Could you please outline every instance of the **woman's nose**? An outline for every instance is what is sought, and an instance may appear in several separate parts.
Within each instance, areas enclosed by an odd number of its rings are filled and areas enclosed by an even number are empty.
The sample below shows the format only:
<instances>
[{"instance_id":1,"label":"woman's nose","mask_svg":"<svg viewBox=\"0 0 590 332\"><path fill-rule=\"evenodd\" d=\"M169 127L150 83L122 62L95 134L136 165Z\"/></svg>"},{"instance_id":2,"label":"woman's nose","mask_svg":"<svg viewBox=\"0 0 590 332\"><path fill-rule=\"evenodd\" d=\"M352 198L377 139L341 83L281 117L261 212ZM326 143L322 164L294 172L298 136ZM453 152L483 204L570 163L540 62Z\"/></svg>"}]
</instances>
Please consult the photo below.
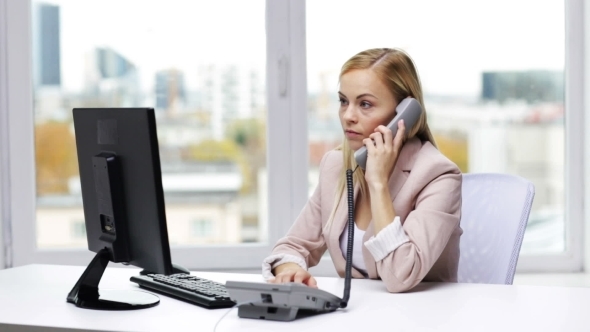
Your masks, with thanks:
<instances>
[{"instance_id":1,"label":"woman's nose","mask_svg":"<svg viewBox=\"0 0 590 332\"><path fill-rule=\"evenodd\" d=\"M357 117L356 115L356 111L352 105L346 108L343 114L343 119L348 122L356 122Z\"/></svg>"}]
</instances>

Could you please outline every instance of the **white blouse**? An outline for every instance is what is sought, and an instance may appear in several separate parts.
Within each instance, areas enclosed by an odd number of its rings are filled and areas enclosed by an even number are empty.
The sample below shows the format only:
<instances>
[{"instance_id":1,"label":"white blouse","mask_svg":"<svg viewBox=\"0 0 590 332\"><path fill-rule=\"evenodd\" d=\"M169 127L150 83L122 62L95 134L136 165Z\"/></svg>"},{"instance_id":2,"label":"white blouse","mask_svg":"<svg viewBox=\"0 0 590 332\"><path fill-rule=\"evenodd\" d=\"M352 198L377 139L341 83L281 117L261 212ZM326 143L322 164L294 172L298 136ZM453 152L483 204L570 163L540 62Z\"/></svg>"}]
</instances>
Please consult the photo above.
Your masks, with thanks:
<instances>
[{"instance_id":1,"label":"white blouse","mask_svg":"<svg viewBox=\"0 0 590 332\"><path fill-rule=\"evenodd\" d=\"M352 266L360 272L366 277L367 273L362 251L363 241L363 237L366 231L359 229L355 223L354 237L353 244ZM343 253L344 258L346 259L346 256L348 244L348 223L344 228L344 230L340 237L340 247Z\"/></svg>"}]
</instances>

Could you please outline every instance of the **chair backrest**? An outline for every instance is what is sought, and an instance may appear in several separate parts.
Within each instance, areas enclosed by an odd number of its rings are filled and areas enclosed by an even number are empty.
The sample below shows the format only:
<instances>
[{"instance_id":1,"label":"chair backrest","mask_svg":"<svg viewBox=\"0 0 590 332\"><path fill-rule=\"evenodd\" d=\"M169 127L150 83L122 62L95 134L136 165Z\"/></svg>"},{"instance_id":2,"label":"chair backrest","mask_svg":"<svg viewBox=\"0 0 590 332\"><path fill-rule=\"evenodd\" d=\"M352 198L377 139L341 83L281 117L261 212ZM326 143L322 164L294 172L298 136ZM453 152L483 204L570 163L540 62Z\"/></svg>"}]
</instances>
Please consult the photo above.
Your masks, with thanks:
<instances>
[{"instance_id":1,"label":"chair backrest","mask_svg":"<svg viewBox=\"0 0 590 332\"><path fill-rule=\"evenodd\" d=\"M505 174L483 173L463 174L462 193L461 227L463 231L460 242L460 257L458 271L458 282L467 283L512 284L522 242L528 220L535 191L533 184L529 181L521 177Z\"/></svg>"}]
</instances>

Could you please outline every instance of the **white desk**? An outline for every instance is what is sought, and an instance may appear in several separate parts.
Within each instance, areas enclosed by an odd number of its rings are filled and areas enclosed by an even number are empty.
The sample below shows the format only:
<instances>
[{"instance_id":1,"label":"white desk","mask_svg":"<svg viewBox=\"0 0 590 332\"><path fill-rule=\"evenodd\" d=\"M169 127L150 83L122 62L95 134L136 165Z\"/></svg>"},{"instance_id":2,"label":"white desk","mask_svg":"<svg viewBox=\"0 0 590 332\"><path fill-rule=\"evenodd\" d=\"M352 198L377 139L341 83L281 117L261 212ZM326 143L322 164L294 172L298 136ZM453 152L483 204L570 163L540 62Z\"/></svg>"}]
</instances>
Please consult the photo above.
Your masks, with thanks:
<instances>
[{"instance_id":1,"label":"white desk","mask_svg":"<svg viewBox=\"0 0 590 332\"><path fill-rule=\"evenodd\" d=\"M349 308L335 312L288 322L241 319L237 317L237 309L233 309L218 325L217 331L382 331L520 331L590 331L590 289L582 288L429 283L423 283L412 292L401 294L391 294L386 292L381 281L369 280L353 280ZM215 324L228 309L209 310L161 295L160 304L152 308L130 311L102 311L82 309L66 302L66 296L86 267L39 265L30 265L0 271L0 331L89 331L213 331ZM139 269L107 268L101 282L100 289L137 289L137 285L129 281L130 276L137 274ZM192 273L221 282L228 280L261 281L260 275L219 273ZM342 297L343 279L333 278L318 278L319 287Z\"/></svg>"}]
</instances>

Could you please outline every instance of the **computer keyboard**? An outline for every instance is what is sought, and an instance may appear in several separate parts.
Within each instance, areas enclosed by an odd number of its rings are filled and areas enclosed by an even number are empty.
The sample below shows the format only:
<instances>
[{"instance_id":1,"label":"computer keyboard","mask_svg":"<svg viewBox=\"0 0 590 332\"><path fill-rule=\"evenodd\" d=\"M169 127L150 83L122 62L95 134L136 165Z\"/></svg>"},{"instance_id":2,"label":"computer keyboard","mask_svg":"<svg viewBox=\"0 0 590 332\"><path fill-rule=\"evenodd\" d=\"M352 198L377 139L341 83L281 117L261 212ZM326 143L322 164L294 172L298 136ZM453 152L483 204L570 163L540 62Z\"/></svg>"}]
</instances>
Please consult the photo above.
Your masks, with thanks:
<instances>
[{"instance_id":1,"label":"computer keyboard","mask_svg":"<svg viewBox=\"0 0 590 332\"><path fill-rule=\"evenodd\" d=\"M133 282L146 289L184 300L197 305L210 309L233 307L236 303L232 301L224 285L214 281L187 274L180 273L171 275L152 274L133 276L129 279Z\"/></svg>"}]
</instances>

